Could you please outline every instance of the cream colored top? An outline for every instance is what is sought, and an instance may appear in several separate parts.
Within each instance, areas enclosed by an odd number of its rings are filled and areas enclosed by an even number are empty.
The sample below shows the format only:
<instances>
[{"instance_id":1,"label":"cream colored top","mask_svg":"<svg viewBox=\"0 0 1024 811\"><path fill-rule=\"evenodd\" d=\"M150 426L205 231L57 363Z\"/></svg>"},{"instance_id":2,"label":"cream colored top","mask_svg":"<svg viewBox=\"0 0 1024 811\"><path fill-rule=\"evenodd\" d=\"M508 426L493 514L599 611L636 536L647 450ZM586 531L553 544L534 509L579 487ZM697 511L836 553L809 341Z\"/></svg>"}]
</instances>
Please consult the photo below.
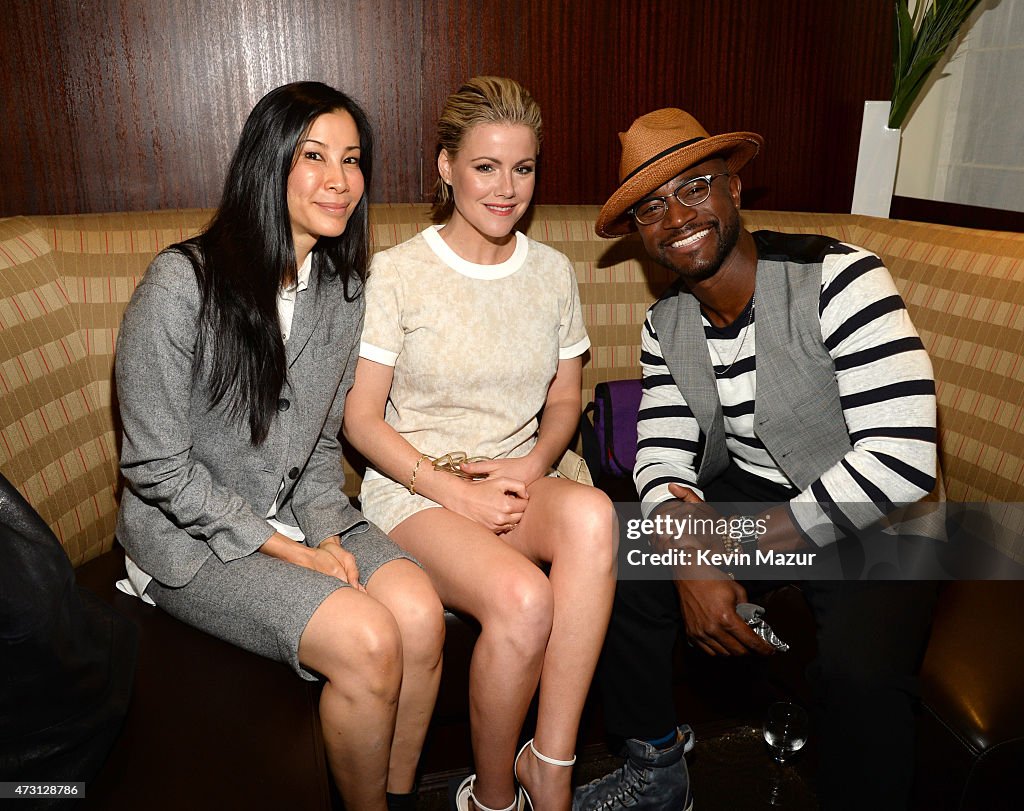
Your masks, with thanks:
<instances>
[{"instance_id":1,"label":"cream colored top","mask_svg":"<svg viewBox=\"0 0 1024 811\"><path fill-rule=\"evenodd\" d=\"M538 419L559 360L580 356L591 346L583 320L575 272L566 256L517 232L514 255L498 265L478 265L462 259L443 241L436 226L374 257L366 290L366 311L360 356L395 368L384 419L421 452L434 456L455 451L492 458L525 455L535 444ZM375 471L367 470L367 479L381 476Z\"/></svg>"}]
</instances>

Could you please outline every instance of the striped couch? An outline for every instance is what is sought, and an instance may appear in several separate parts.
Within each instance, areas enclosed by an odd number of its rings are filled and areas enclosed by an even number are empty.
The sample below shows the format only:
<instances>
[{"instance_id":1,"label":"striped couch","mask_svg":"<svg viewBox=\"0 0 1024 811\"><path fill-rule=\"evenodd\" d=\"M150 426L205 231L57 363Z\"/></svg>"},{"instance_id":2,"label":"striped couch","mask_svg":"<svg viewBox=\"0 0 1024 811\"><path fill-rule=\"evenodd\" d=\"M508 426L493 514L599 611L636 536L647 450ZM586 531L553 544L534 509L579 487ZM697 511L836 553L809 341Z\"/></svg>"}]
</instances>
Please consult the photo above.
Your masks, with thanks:
<instances>
[{"instance_id":1,"label":"striped couch","mask_svg":"<svg viewBox=\"0 0 1024 811\"><path fill-rule=\"evenodd\" d=\"M92 215L17 217L0 221L0 467L55 531L76 568L110 556L119 489L117 419L111 378L114 346L121 313L151 258L160 248L196 232L209 218L209 210L183 210ZM935 365L940 416L941 459L950 500L999 503L996 514L1006 531L997 533L1000 550L1023 564L1024 440L1024 236L837 214L805 214L745 211L747 228L830 234L877 252L890 268ZM647 306L671 281L667 272L642 259L637 239L608 242L593 235L596 206L538 206L529 217L528 234L566 253L574 263L593 348L584 372L584 403L598 381L639 375L639 330ZM1024 732L1024 698L985 694L984 688L1006 664L963 619L997 616L1006 600L1018 609L1024 589L1016 584L959 585L943 603L925 674L928 703L964 746L975 778L985 758ZM373 205L371 217L374 246L383 249L408 238L428 223L425 205ZM346 464L346 492L356 494L359 485L358 464ZM1016 622L1004 625L1009 640L1022 638ZM967 636L948 639L938 632L948 626ZM1016 667L1024 660L1020 643L1016 642ZM964 695L974 685L980 695Z\"/></svg>"}]
</instances>

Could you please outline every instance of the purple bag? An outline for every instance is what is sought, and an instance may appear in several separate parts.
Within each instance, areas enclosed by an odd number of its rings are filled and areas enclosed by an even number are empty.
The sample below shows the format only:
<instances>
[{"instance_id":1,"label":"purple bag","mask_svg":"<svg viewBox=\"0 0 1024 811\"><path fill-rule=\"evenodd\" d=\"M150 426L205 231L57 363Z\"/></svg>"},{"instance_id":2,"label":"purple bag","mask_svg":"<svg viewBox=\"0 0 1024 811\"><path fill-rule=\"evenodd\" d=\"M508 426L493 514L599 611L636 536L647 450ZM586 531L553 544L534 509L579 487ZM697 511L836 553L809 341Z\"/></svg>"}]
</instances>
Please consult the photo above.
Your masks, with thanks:
<instances>
[{"instance_id":1,"label":"purple bag","mask_svg":"<svg viewBox=\"0 0 1024 811\"><path fill-rule=\"evenodd\" d=\"M637 442L637 419L642 391L642 381L637 379L602 382L595 386L594 399L584 410L581 425L583 455L595 481L604 476L631 477L636 460Z\"/></svg>"}]
</instances>

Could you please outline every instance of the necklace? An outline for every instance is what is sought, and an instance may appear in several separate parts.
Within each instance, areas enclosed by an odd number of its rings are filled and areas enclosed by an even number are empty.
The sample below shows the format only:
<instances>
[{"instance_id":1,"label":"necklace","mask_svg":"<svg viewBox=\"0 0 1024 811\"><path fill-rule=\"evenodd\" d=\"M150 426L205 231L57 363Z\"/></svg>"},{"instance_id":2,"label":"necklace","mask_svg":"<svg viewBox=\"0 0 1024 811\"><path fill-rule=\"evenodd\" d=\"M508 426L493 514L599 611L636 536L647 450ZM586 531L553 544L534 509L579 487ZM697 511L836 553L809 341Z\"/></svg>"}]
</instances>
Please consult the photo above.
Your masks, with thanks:
<instances>
[{"instance_id":1,"label":"necklace","mask_svg":"<svg viewBox=\"0 0 1024 811\"><path fill-rule=\"evenodd\" d=\"M747 334L752 323L754 315L756 300L756 295L752 295L750 303L750 309L747 322L743 329L742 337L736 351L730 364L721 371L715 371L715 377L720 378L726 374L736 363L741 353L746 340Z\"/></svg>"}]
</instances>

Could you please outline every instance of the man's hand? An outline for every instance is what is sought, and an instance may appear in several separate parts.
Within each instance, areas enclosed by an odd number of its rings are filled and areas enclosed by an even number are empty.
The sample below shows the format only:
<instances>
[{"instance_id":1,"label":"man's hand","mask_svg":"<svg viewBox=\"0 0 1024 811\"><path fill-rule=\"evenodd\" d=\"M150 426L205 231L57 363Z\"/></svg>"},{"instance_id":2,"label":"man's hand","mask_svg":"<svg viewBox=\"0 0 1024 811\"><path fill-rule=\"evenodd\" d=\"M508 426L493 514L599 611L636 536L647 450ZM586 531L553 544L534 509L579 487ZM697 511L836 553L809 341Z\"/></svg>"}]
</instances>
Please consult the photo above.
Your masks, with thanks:
<instances>
[{"instance_id":1,"label":"man's hand","mask_svg":"<svg viewBox=\"0 0 1024 811\"><path fill-rule=\"evenodd\" d=\"M767 655L775 652L775 648L757 636L736 611L736 604L747 601L747 594L742 585L730 579L719 570L711 568L702 573L711 579L694 580L690 579L674 581L685 622L687 635L702 650L711 656L720 655L728 656L752 653Z\"/></svg>"},{"instance_id":2,"label":"man's hand","mask_svg":"<svg viewBox=\"0 0 1024 811\"><path fill-rule=\"evenodd\" d=\"M706 504L702 498L689 488L672 482L668 488L674 498L664 502L656 507L652 515L653 519L662 516L683 522L687 519L703 518L715 521L722 517L711 505ZM655 537L657 547L662 551L672 548L687 548L718 552L725 551L717 547L718 538L703 534L664 535Z\"/></svg>"},{"instance_id":3,"label":"man's hand","mask_svg":"<svg viewBox=\"0 0 1024 811\"><path fill-rule=\"evenodd\" d=\"M683 577L674 581L689 638L707 654L728 656L752 653L767 655L775 653L775 648L757 636L736 611L737 604L748 601L745 588L718 568L703 566L699 567L687 567ZM720 518L720 514L689 488L672 482L668 489L677 501L664 504L664 511L714 518ZM693 537L701 549L718 551L719 538Z\"/></svg>"},{"instance_id":4,"label":"man's hand","mask_svg":"<svg viewBox=\"0 0 1024 811\"><path fill-rule=\"evenodd\" d=\"M668 488L669 492L676 498L688 503L698 504L705 503L703 499L695 493L692 489L676 483L669 483Z\"/></svg>"}]
</instances>

